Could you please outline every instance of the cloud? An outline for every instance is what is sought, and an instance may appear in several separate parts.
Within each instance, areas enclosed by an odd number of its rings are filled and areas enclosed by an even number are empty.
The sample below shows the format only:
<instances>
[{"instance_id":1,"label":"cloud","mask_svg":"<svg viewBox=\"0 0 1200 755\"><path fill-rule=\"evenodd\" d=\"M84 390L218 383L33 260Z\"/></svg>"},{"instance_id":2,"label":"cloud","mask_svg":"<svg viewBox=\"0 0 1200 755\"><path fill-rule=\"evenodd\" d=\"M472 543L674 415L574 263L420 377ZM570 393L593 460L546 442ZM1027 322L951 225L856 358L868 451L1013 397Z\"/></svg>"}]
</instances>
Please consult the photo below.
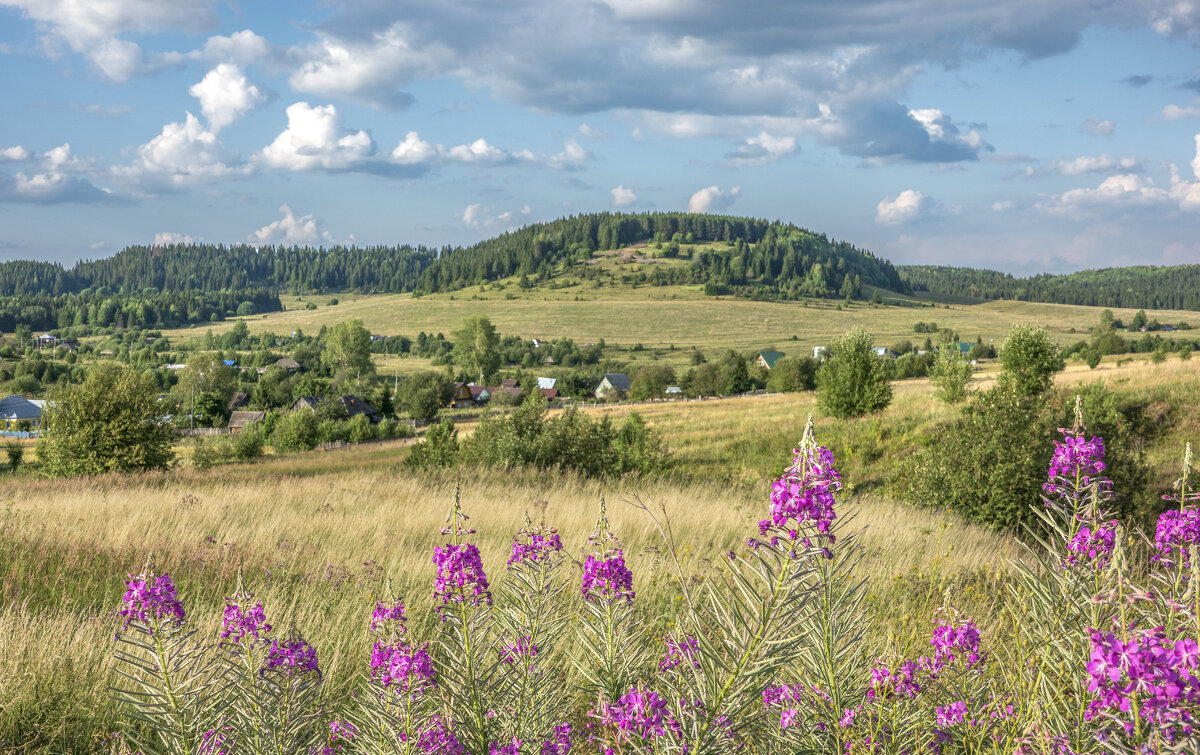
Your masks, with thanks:
<instances>
[{"instance_id":1,"label":"cloud","mask_svg":"<svg viewBox=\"0 0 1200 755\"><path fill-rule=\"evenodd\" d=\"M266 225L250 234L247 239L255 245L309 245L322 242L333 243L333 237L320 228L319 224L311 214L297 217L288 205L284 204L280 207L283 217Z\"/></svg>"},{"instance_id":2,"label":"cloud","mask_svg":"<svg viewBox=\"0 0 1200 755\"><path fill-rule=\"evenodd\" d=\"M465 226L474 230L489 233L496 233L516 230L521 224L517 217L518 213L507 211L496 213L493 207L484 208L481 203L475 203L467 206L458 217ZM530 214L531 210L527 204L518 214L525 215Z\"/></svg>"},{"instance_id":3,"label":"cloud","mask_svg":"<svg viewBox=\"0 0 1200 755\"><path fill-rule=\"evenodd\" d=\"M221 63L228 63L244 67L266 60L270 60L281 57L281 52L265 38L246 28L227 36L210 36L201 49L190 53L190 58Z\"/></svg>"},{"instance_id":4,"label":"cloud","mask_svg":"<svg viewBox=\"0 0 1200 755\"><path fill-rule=\"evenodd\" d=\"M172 232L160 232L154 236L153 246L189 245L201 242L203 238L198 236L194 237L190 235Z\"/></svg>"},{"instance_id":5,"label":"cloud","mask_svg":"<svg viewBox=\"0 0 1200 755\"><path fill-rule=\"evenodd\" d=\"M593 156L591 152L580 145L576 139L572 138L565 141L563 150L547 159L546 164L552 168L562 170L574 170L589 162Z\"/></svg>"},{"instance_id":6,"label":"cloud","mask_svg":"<svg viewBox=\"0 0 1200 755\"><path fill-rule=\"evenodd\" d=\"M205 129L198 118L188 112L184 121L166 124L158 136L137 148L134 158L129 165L113 167L113 174L151 191L170 189L248 175L251 171L251 165L238 164L236 156L221 143L214 131Z\"/></svg>"},{"instance_id":7,"label":"cloud","mask_svg":"<svg viewBox=\"0 0 1200 755\"><path fill-rule=\"evenodd\" d=\"M763 130L758 136L748 138L736 149L726 154L724 158L725 163L734 166L753 166L764 165L778 160L796 151L796 138L792 136L775 137Z\"/></svg>"},{"instance_id":8,"label":"cloud","mask_svg":"<svg viewBox=\"0 0 1200 755\"><path fill-rule=\"evenodd\" d=\"M467 164L496 165L507 162L512 159L507 152L491 145L482 137L469 144L458 145L450 148L445 154L448 160Z\"/></svg>"},{"instance_id":9,"label":"cloud","mask_svg":"<svg viewBox=\"0 0 1200 755\"><path fill-rule=\"evenodd\" d=\"M1080 128L1084 132L1094 136L1109 137L1113 135L1116 125L1114 121L1110 120L1101 120L1094 117L1088 117L1082 124Z\"/></svg>"},{"instance_id":10,"label":"cloud","mask_svg":"<svg viewBox=\"0 0 1200 755\"><path fill-rule=\"evenodd\" d=\"M1133 157L1124 157L1118 158L1106 153L1098 156L1081 156L1069 161L1058 161L1054 164L1054 168L1058 174L1065 176L1074 176L1083 174L1100 172L1111 173L1117 171L1124 173L1134 173L1141 172L1142 168L1141 161Z\"/></svg>"},{"instance_id":11,"label":"cloud","mask_svg":"<svg viewBox=\"0 0 1200 755\"><path fill-rule=\"evenodd\" d=\"M1163 205L1169 200L1168 192L1155 186L1153 179L1132 174L1120 174L1107 177L1096 188L1083 188L1073 189L1038 203L1038 208L1047 214L1081 218L1096 210L1106 213Z\"/></svg>"},{"instance_id":12,"label":"cloud","mask_svg":"<svg viewBox=\"0 0 1200 755\"><path fill-rule=\"evenodd\" d=\"M43 204L76 203L101 203L114 201L114 197L110 191L99 188L86 179L57 171L28 174L20 171L11 176L0 174L0 202Z\"/></svg>"},{"instance_id":13,"label":"cloud","mask_svg":"<svg viewBox=\"0 0 1200 755\"><path fill-rule=\"evenodd\" d=\"M208 121L209 129L215 134L267 99L267 95L248 80L239 66L225 63L221 63L206 74L202 80L191 87L189 93L200 101L202 112Z\"/></svg>"},{"instance_id":14,"label":"cloud","mask_svg":"<svg viewBox=\"0 0 1200 755\"><path fill-rule=\"evenodd\" d=\"M1172 121L1200 117L1200 106L1180 106L1173 104L1169 104L1161 110L1161 117L1167 121Z\"/></svg>"},{"instance_id":15,"label":"cloud","mask_svg":"<svg viewBox=\"0 0 1200 755\"><path fill-rule=\"evenodd\" d=\"M57 56L60 43L88 59L101 76L115 82L123 82L136 75L154 72L173 61L174 56L161 54L148 57L138 45L120 37L128 33L148 34L171 30L197 33L213 27L218 21L212 3L201 0L23 0L0 0L0 4L18 8L28 17L36 22L43 42L43 47L51 57Z\"/></svg>"},{"instance_id":16,"label":"cloud","mask_svg":"<svg viewBox=\"0 0 1200 755\"><path fill-rule=\"evenodd\" d=\"M1152 82L1154 77L1149 74L1130 75L1121 80L1122 83L1134 88L1140 88L1145 86Z\"/></svg>"},{"instance_id":17,"label":"cloud","mask_svg":"<svg viewBox=\"0 0 1200 755\"><path fill-rule=\"evenodd\" d=\"M619 185L611 190L612 200L613 207L625 207L633 204L638 201L638 197L632 188L628 188L623 185Z\"/></svg>"},{"instance_id":18,"label":"cloud","mask_svg":"<svg viewBox=\"0 0 1200 755\"><path fill-rule=\"evenodd\" d=\"M740 195L740 187L734 187L727 192L723 191L718 186L714 185L697 190L690 198L688 204L688 212L697 213L707 213L724 210L730 207Z\"/></svg>"},{"instance_id":19,"label":"cloud","mask_svg":"<svg viewBox=\"0 0 1200 755\"><path fill-rule=\"evenodd\" d=\"M18 145L7 148L0 149L0 162L22 162L27 160L32 156L30 152L22 146Z\"/></svg>"},{"instance_id":20,"label":"cloud","mask_svg":"<svg viewBox=\"0 0 1200 755\"><path fill-rule=\"evenodd\" d=\"M329 34L321 34L319 41L297 53L306 58L300 68L291 75L289 82L294 89L323 96L343 98L383 110L396 110L409 106L414 100L413 96L403 90L418 72L432 72L436 59L448 56L435 42L420 50L413 49L407 38L410 32L406 24L397 21L383 31L374 33L365 39L341 39Z\"/></svg>"},{"instance_id":21,"label":"cloud","mask_svg":"<svg viewBox=\"0 0 1200 755\"><path fill-rule=\"evenodd\" d=\"M886 197L878 203L875 221L877 224L890 226L907 224L929 216L933 213L936 207L936 200L916 190L909 189L902 192L895 197Z\"/></svg>"},{"instance_id":22,"label":"cloud","mask_svg":"<svg viewBox=\"0 0 1200 755\"><path fill-rule=\"evenodd\" d=\"M334 104L312 107L306 102L297 102L287 107L288 126L271 144L261 150L260 157L270 167L301 171L315 170L342 171L363 168L375 153L375 143L366 131L351 131L346 129Z\"/></svg>"}]
</instances>

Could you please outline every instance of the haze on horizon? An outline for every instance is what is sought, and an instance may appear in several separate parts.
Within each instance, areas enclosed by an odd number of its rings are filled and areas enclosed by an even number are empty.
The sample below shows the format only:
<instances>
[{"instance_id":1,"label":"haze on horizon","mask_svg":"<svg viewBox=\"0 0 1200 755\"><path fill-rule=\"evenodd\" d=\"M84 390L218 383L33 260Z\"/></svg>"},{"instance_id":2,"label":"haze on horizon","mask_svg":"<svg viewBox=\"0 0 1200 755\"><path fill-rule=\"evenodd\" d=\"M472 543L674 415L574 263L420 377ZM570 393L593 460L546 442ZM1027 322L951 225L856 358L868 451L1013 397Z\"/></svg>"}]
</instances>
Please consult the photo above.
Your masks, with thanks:
<instances>
[{"instance_id":1,"label":"haze on horizon","mask_svg":"<svg viewBox=\"0 0 1200 755\"><path fill-rule=\"evenodd\" d=\"M497 4L361 0L236 5L199 0L0 0L0 97L0 259L75 260L108 256L126 245L191 241L269 244L465 244L532 222L583 212L692 210L782 219L852 242L896 263L973 265L1026 274L1122 265L1200 263L1200 4L1154 0L991 3L912 0L896 15L897 4L689 0L521 0Z\"/></svg>"}]
</instances>

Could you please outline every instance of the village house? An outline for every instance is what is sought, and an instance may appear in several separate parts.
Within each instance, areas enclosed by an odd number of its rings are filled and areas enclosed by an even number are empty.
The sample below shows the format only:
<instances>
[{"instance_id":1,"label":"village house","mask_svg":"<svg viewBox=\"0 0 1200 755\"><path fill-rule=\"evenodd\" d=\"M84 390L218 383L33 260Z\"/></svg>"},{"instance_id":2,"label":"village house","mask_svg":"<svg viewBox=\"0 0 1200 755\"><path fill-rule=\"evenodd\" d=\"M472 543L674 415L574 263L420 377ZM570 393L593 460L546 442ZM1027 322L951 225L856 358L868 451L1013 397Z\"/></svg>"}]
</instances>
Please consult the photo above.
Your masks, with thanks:
<instances>
[{"instance_id":1,"label":"village house","mask_svg":"<svg viewBox=\"0 0 1200 755\"><path fill-rule=\"evenodd\" d=\"M754 360L755 364L768 370L772 369L777 361L784 356L781 352L771 350L759 351Z\"/></svg>"},{"instance_id":2,"label":"village house","mask_svg":"<svg viewBox=\"0 0 1200 755\"><path fill-rule=\"evenodd\" d=\"M241 432L248 425L253 422L263 420L266 415L266 411L233 411L229 419L228 428L231 434L236 434Z\"/></svg>"},{"instance_id":3,"label":"village house","mask_svg":"<svg viewBox=\"0 0 1200 755\"><path fill-rule=\"evenodd\" d=\"M875 347L871 350L879 357L884 358L896 359L897 357L896 353L889 348L885 347Z\"/></svg>"},{"instance_id":4,"label":"village house","mask_svg":"<svg viewBox=\"0 0 1200 755\"><path fill-rule=\"evenodd\" d=\"M49 348L53 348L58 340L54 335L48 333L44 333L36 337L35 341L39 349Z\"/></svg>"},{"instance_id":5,"label":"village house","mask_svg":"<svg viewBox=\"0 0 1200 755\"><path fill-rule=\"evenodd\" d=\"M249 404L249 393L239 391L234 393L227 404L226 410L233 411L245 406Z\"/></svg>"},{"instance_id":6,"label":"village house","mask_svg":"<svg viewBox=\"0 0 1200 755\"><path fill-rule=\"evenodd\" d=\"M305 409L315 412L323 401L330 400L341 404L350 418L360 415L365 415L373 425L381 421L382 417L376 409L359 397L351 395L342 395L330 398L322 396L302 396L294 402L291 408L294 411Z\"/></svg>"},{"instance_id":7,"label":"village house","mask_svg":"<svg viewBox=\"0 0 1200 755\"><path fill-rule=\"evenodd\" d=\"M623 373L613 373L604 375L600 383L594 391L594 395L598 398L603 399L615 394L619 397L623 397L629 390L631 386L631 382L627 375Z\"/></svg>"},{"instance_id":8,"label":"village house","mask_svg":"<svg viewBox=\"0 0 1200 755\"><path fill-rule=\"evenodd\" d=\"M15 394L0 400L0 421L5 431L18 431L27 428L34 431L40 431L42 423L42 415L45 402L30 400Z\"/></svg>"},{"instance_id":9,"label":"village house","mask_svg":"<svg viewBox=\"0 0 1200 755\"><path fill-rule=\"evenodd\" d=\"M290 357L283 357L275 362L275 366L283 368L291 372L295 372L301 370L301 365L294 359Z\"/></svg>"},{"instance_id":10,"label":"village house","mask_svg":"<svg viewBox=\"0 0 1200 755\"><path fill-rule=\"evenodd\" d=\"M453 408L470 408L474 406L474 402L470 388L468 385L462 382L454 382L454 392L450 406Z\"/></svg>"},{"instance_id":11,"label":"village house","mask_svg":"<svg viewBox=\"0 0 1200 755\"><path fill-rule=\"evenodd\" d=\"M470 384L467 386L471 395L474 406L481 406L489 401L491 397L490 389L485 386Z\"/></svg>"}]
</instances>

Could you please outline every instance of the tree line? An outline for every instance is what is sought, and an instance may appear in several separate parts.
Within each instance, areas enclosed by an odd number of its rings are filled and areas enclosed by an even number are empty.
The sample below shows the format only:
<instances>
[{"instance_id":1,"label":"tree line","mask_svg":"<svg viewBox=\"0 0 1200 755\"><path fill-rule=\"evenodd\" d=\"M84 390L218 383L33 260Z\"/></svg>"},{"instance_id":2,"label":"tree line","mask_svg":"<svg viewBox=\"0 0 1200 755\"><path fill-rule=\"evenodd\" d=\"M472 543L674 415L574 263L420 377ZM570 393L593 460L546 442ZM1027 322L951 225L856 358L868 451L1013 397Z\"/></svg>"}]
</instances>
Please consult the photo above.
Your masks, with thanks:
<instances>
[{"instance_id":1,"label":"tree line","mask_svg":"<svg viewBox=\"0 0 1200 755\"><path fill-rule=\"evenodd\" d=\"M1164 267L1142 266L1088 270L1063 275L1043 274L1022 278L992 270L943 266L901 266L897 269L903 281L912 291L986 300L1000 299L1106 307L1200 310L1200 264Z\"/></svg>"}]
</instances>

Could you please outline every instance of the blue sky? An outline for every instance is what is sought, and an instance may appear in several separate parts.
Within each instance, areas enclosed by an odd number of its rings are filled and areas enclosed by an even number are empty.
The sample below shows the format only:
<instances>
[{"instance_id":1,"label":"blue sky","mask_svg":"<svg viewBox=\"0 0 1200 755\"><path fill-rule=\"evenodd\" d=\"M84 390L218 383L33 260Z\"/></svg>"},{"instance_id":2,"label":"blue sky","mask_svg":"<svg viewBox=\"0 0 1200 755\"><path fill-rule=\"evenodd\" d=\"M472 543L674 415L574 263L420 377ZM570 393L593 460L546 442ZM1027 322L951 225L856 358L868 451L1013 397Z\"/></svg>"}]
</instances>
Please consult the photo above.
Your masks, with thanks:
<instances>
[{"instance_id":1,"label":"blue sky","mask_svg":"<svg viewBox=\"0 0 1200 755\"><path fill-rule=\"evenodd\" d=\"M1200 263L1200 4L1175 0L852 1L839 3L702 0L387 0L236 4L186 0L0 0L0 258L71 261L107 256L125 245L186 240L266 244L464 244L528 223L599 210L694 210L783 219L855 243L897 263L966 264L1026 273L1118 265Z\"/></svg>"}]
</instances>

